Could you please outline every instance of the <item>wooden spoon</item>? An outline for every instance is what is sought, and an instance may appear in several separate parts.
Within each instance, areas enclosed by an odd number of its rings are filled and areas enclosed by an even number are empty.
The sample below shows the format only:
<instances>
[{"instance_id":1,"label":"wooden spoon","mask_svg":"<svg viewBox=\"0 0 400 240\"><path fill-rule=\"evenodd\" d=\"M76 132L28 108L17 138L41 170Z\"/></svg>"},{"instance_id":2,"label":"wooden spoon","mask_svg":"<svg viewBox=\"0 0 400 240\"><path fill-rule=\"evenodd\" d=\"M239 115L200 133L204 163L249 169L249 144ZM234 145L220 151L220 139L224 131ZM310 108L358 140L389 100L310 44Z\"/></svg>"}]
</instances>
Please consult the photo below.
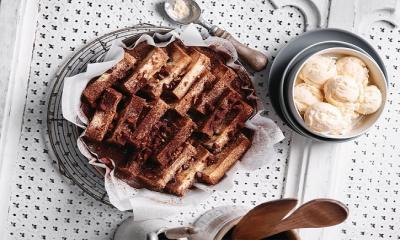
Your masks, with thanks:
<instances>
[{"instance_id":1,"label":"wooden spoon","mask_svg":"<svg viewBox=\"0 0 400 240\"><path fill-rule=\"evenodd\" d=\"M343 222L348 216L348 208L342 203L338 201L331 199L316 199L306 203L293 212L291 215L286 218L273 228L265 229L264 233L257 236L253 239L263 239L276 234L293 229L304 228L318 228L327 227L339 224Z\"/></svg>"},{"instance_id":2,"label":"wooden spoon","mask_svg":"<svg viewBox=\"0 0 400 240\"><path fill-rule=\"evenodd\" d=\"M256 239L255 237L259 236L263 236L265 231L270 231L297 205L297 199L282 199L264 203L257 206L248 212L239 222L234 229L232 236L234 240L241 240Z\"/></svg>"}]
</instances>

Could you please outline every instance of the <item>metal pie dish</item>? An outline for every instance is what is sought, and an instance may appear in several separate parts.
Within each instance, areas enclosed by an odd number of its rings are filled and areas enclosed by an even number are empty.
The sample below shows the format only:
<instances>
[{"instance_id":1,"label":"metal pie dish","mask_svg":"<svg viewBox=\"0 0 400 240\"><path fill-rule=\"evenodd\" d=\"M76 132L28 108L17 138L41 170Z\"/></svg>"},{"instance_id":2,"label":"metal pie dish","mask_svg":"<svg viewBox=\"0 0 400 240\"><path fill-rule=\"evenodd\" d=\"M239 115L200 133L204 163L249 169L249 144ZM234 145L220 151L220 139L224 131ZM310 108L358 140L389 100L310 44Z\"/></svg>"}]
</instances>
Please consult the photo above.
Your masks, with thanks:
<instances>
[{"instance_id":1,"label":"metal pie dish","mask_svg":"<svg viewBox=\"0 0 400 240\"><path fill-rule=\"evenodd\" d=\"M45 118L47 130L44 138L48 147L50 156L57 161L59 170L70 182L75 184L87 194L97 200L105 204L112 206L110 202L104 186L104 171L100 171L92 165L88 164L87 158L79 151L76 140L80 136L82 129L63 118L61 103L63 84L66 77L75 75L83 72L86 68L87 64L96 62L102 60L116 38L121 40L128 46L132 45L141 35L146 33L151 34L157 32L164 33L172 30L171 28L163 27L158 27L147 24L141 24L108 33L96 39L84 46L73 55L59 70L54 81L51 81L47 97L48 101L47 110L45 114Z\"/></svg>"},{"instance_id":2,"label":"metal pie dish","mask_svg":"<svg viewBox=\"0 0 400 240\"><path fill-rule=\"evenodd\" d=\"M304 136L312 138L319 141L337 142L350 140L361 135L374 125L381 115L384 109L387 96L387 81L385 75L378 64L368 55L365 52L345 47L332 47L317 51L311 51L312 49L302 52L298 58L299 60L292 65L288 65L288 73L283 80L283 87L280 93L283 97L280 101L280 103L286 119L295 130ZM309 58L316 55L320 55L323 54L334 54L346 56L353 56L362 60L366 65L369 71L369 78L370 84L376 85L382 93L382 104L378 110L371 114L361 116L359 120L353 125L352 129L342 135L331 135L317 132L308 127L296 107L294 101L294 89L300 71Z\"/></svg>"}]
</instances>

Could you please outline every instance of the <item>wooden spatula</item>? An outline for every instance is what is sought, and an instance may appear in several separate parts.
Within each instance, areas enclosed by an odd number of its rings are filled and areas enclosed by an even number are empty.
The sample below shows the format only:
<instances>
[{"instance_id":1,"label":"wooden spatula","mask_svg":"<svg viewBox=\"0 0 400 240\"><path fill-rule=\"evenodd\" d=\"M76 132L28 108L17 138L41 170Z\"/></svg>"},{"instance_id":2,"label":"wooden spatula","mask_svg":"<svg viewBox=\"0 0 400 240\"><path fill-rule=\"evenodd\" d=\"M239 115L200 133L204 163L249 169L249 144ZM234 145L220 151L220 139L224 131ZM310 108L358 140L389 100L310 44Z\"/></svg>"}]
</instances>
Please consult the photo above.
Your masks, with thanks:
<instances>
[{"instance_id":1,"label":"wooden spatula","mask_svg":"<svg viewBox=\"0 0 400 240\"><path fill-rule=\"evenodd\" d=\"M257 236L262 236L266 231L270 232L297 204L297 199L282 199L280 200L272 201L261 204L257 206L248 212L239 222L236 226L232 235L234 240L240 240L257 239Z\"/></svg>"},{"instance_id":2,"label":"wooden spatula","mask_svg":"<svg viewBox=\"0 0 400 240\"><path fill-rule=\"evenodd\" d=\"M348 208L342 203L338 201L331 199L316 199L306 203L297 209L291 214L273 228L268 229L263 227L258 227L264 231L264 233L258 232L260 235L255 236L251 239L261 239L269 237L279 233L293 229L306 228L318 228L327 227L339 224L343 222L347 218L348 214Z\"/></svg>"}]
</instances>

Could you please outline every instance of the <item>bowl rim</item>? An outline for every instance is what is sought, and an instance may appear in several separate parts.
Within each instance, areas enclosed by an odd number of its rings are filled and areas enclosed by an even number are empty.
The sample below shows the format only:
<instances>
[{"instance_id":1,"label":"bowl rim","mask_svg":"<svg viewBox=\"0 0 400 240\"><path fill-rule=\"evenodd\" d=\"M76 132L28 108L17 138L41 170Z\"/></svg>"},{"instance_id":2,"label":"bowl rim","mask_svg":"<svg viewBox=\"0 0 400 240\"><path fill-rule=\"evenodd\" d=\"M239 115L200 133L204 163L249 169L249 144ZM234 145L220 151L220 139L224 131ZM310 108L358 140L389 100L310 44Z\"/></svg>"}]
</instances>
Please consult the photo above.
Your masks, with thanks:
<instances>
[{"instance_id":1,"label":"bowl rim","mask_svg":"<svg viewBox=\"0 0 400 240\"><path fill-rule=\"evenodd\" d=\"M290 72L291 67L296 65L296 61L297 62L301 61L304 57L312 54L312 53L320 51L332 47L327 47L324 45L336 45L349 48L353 48L361 51L367 54L367 52L355 45L347 42L339 41L321 41L323 42L318 42L311 45L296 54L289 63L286 68L282 76L281 81L279 88L279 93L284 93L288 73ZM323 142L331 141L337 141L335 142L351 140L351 138L335 139L331 139L315 135L306 128L296 122L294 114L290 111L287 110L288 106L285 94L279 94L278 99L279 105L281 109L283 117L286 122L293 130L299 134L312 139ZM319 50L314 50L318 47L323 47Z\"/></svg>"},{"instance_id":2,"label":"bowl rim","mask_svg":"<svg viewBox=\"0 0 400 240\"><path fill-rule=\"evenodd\" d=\"M350 48L340 47L334 47L330 48L327 48L309 55L305 57L295 64L295 65L291 70L288 77L287 87L288 91L288 96L287 96L289 108L291 113L293 108L295 111L293 115L297 123L304 127L308 131L317 136L334 140L338 140L351 139L360 136L369 130L380 118L386 108L387 97L388 83L385 75L382 70L377 63L372 57L367 54ZM300 71L308 60L313 56L321 54L325 54L330 51L334 51L335 50L343 50L348 51L354 53L353 57L354 56L361 55L367 59L374 67L377 71L380 76L380 79L384 82L383 87L381 90L383 99L382 104L379 109L373 114L377 114L376 118L362 130L352 134L347 133L342 135L336 135L320 133L312 130L306 125L302 116L301 116L294 103L294 88L296 80Z\"/></svg>"},{"instance_id":3,"label":"bowl rim","mask_svg":"<svg viewBox=\"0 0 400 240\"><path fill-rule=\"evenodd\" d=\"M311 45L296 54L287 65L282 75L280 87L279 91L283 92L284 88L284 81L286 77L291 70L291 66L295 66L298 62L302 61L306 54L311 56L309 51L313 51L313 48L318 47L319 45L334 44L344 45L340 47L343 48L351 49L353 48L369 56L369 54L365 51L357 46L346 42L336 41L322 41L324 42L319 42ZM341 48L339 47L329 47L313 52L312 54L316 53L320 51L324 51L325 49L334 48ZM279 99L283 99L282 97Z\"/></svg>"},{"instance_id":4,"label":"bowl rim","mask_svg":"<svg viewBox=\"0 0 400 240\"><path fill-rule=\"evenodd\" d=\"M301 42L306 43L313 44L325 41L337 41L349 43L357 46L368 53L379 65L387 78L388 78L388 73L382 58L375 47L363 36L350 31L338 28L318 28L307 31L296 36L280 49L272 62L267 66L267 79L266 83L268 88L268 93L270 100L270 102L276 112L283 121L284 118L278 102L279 91L278 93L279 85L279 81L286 66L289 61L296 53L292 53L294 48L298 52L307 47L307 44L300 44ZM285 56L289 53L290 57L285 59ZM273 80L273 77L278 77L277 81ZM303 47L298 48L298 44Z\"/></svg>"}]
</instances>

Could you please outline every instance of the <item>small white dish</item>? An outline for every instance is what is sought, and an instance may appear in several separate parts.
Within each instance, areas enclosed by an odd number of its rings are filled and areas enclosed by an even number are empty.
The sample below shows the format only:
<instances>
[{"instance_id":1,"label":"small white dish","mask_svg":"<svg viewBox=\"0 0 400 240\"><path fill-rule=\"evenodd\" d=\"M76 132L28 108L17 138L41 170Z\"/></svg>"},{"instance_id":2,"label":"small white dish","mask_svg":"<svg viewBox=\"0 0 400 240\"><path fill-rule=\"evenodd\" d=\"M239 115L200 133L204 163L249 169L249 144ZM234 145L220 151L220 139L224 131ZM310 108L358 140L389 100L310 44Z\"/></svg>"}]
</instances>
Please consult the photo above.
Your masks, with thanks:
<instances>
[{"instance_id":1,"label":"small white dish","mask_svg":"<svg viewBox=\"0 0 400 240\"><path fill-rule=\"evenodd\" d=\"M326 141L326 138L320 138L315 135L311 135L307 130L302 128L296 121L290 112L287 102L287 86L288 79L288 74L297 63L305 58L307 58L316 52L326 49L336 47L351 48L367 54L364 50L352 44L346 42L334 41L327 41L314 44L307 47L295 55L292 59L288 64L283 74L280 82L279 91L279 99L279 105L281 109L284 118L289 126L298 133L304 136L312 138L318 141ZM339 141L345 141L351 139L343 139Z\"/></svg>"},{"instance_id":2,"label":"small white dish","mask_svg":"<svg viewBox=\"0 0 400 240\"><path fill-rule=\"evenodd\" d=\"M337 47L322 50L317 52L297 63L290 72L288 76L288 97L289 109L299 124L313 134L325 138L338 140L343 139L347 139L357 137L366 132L371 127L372 127L379 118L384 110L387 97L387 81L385 76L378 64L369 56L359 51L347 48ZM293 101L294 89L299 73L309 58L316 55L350 56L358 57L364 62L369 70L369 80L370 84L376 85L382 93L382 104L378 110L372 114L361 116L359 120L353 125L352 129L345 133L340 135L334 135L317 132L307 126L304 121L303 118L297 110Z\"/></svg>"}]
</instances>

